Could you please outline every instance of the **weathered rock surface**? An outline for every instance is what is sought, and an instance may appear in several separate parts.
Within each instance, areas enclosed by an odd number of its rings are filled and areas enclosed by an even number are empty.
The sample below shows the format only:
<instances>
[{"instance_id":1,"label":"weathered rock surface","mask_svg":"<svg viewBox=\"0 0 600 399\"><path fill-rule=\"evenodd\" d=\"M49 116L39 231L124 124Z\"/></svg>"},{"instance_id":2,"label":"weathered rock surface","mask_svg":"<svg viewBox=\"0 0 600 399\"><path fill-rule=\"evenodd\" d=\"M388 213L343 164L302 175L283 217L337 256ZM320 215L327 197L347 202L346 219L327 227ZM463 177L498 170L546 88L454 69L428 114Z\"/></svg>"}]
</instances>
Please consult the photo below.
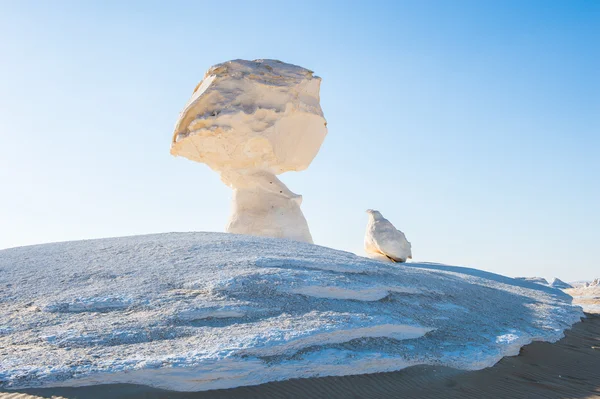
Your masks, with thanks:
<instances>
[{"instance_id":1,"label":"weathered rock surface","mask_svg":"<svg viewBox=\"0 0 600 399\"><path fill-rule=\"evenodd\" d=\"M87 385L105 383L136 383L177 390L202 390L257 384L268 381L315 376L357 374L396 370L415 364L445 365L466 369L478 369L492 365L503 356L517 354L520 347L534 340L554 341L582 316L581 309L570 304L571 297L558 290L473 269L422 263L392 265L301 242L218 233L177 233L60 243L0 250L0 388Z\"/></svg>"},{"instance_id":2,"label":"weathered rock surface","mask_svg":"<svg viewBox=\"0 0 600 399\"><path fill-rule=\"evenodd\" d=\"M526 281L542 285L549 286L549 285L548 281L544 278L540 277L515 277L515 279L519 280Z\"/></svg>"},{"instance_id":3,"label":"weathered rock surface","mask_svg":"<svg viewBox=\"0 0 600 399\"><path fill-rule=\"evenodd\" d=\"M405 234L399 230L378 211L371 209L366 211L369 216L364 241L364 248L367 255L370 258L388 262L405 262L409 259L412 259L412 248L411 244L406 238Z\"/></svg>"},{"instance_id":4,"label":"weathered rock surface","mask_svg":"<svg viewBox=\"0 0 600 399\"><path fill-rule=\"evenodd\" d=\"M552 282L550 284L551 287L561 289L573 288L573 286L557 278L554 278Z\"/></svg>"},{"instance_id":5,"label":"weathered rock surface","mask_svg":"<svg viewBox=\"0 0 600 399\"><path fill-rule=\"evenodd\" d=\"M312 242L307 222L300 209L302 197L290 191L275 175L290 171L300 171L307 168L318 152L327 132L326 123L320 105L319 91L321 79L313 75L312 71L276 60L234 60L211 67L195 90L176 123L171 149L171 154L206 164L221 175L222 181L234 190L234 198L230 220L227 226L227 232L294 239L299 241Z\"/></svg>"}]
</instances>

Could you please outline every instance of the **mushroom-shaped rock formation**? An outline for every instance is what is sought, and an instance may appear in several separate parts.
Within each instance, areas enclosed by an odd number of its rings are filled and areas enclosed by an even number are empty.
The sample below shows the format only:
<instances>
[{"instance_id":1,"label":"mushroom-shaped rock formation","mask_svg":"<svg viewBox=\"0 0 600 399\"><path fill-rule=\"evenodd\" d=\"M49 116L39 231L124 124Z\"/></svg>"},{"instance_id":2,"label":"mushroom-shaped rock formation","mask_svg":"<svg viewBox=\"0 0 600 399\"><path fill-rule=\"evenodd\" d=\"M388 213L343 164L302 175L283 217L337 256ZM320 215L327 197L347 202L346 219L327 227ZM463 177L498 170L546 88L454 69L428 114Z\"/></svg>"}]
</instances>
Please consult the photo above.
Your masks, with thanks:
<instances>
[{"instance_id":1,"label":"mushroom-shaped rock formation","mask_svg":"<svg viewBox=\"0 0 600 399\"><path fill-rule=\"evenodd\" d=\"M326 123L320 106L319 91L321 78L314 76L312 71L276 60L234 60L210 67L177 120L171 147L171 154L206 164L221 175L221 180L233 189L233 205L226 232L283 238L313 243L308 226L300 207L303 198L291 191L275 176L288 171L301 171L308 167L318 152L327 132Z\"/></svg>"}]
</instances>

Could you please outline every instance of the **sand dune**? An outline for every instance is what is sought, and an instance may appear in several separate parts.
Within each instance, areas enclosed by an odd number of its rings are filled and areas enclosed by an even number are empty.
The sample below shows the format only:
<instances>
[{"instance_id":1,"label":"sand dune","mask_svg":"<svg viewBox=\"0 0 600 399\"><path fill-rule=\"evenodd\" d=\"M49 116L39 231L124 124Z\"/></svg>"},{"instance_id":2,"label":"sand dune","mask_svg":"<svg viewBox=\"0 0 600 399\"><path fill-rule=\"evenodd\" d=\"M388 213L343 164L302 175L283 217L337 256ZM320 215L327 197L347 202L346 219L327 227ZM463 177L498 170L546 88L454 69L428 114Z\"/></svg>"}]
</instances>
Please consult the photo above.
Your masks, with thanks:
<instances>
[{"instance_id":1,"label":"sand dune","mask_svg":"<svg viewBox=\"0 0 600 399\"><path fill-rule=\"evenodd\" d=\"M444 367L422 366L412 367L398 372L353 376L293 380L240 388L192 393L165 391L136 385L112 385L75 388L35 389L23 391L39 397L50 398L56 395L69 399L98 399L102 398L125 399L185 399L203 399L328 398L486 398L600 398L600 316L588 314L588 318L577 324L557 343L536 342L523 348L519 356L505 358L493 367L477 371L467 372ZM36 396L20 396L12 393L0 398L21 399L31 399Z\"/></svg>"}]
</instances>

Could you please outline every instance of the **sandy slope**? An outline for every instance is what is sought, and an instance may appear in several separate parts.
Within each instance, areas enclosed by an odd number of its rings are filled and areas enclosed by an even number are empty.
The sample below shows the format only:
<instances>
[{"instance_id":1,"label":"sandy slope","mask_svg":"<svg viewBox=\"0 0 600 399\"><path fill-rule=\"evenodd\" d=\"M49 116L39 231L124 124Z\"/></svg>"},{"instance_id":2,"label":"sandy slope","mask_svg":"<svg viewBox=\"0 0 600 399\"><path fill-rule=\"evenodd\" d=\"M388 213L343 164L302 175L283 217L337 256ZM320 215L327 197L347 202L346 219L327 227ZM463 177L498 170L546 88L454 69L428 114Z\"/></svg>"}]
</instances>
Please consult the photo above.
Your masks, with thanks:
<instances>
[{"instance_id":1,"label":"sandy slope","mask_svg":"<svg viewBox=\"0 0 600 399\"><path fill-rule=\"evenodd\" d=\"M233 389L192 393L172 392L134 385L117 385L29 390L27 392L47 398L57 394L70 399L80 398L95 399L105 398L124 399L156 399L161 398L188 399L320 398L462 398L600 398L600 316L589 315L587 319L575 325L572 330L566 332L566 337L554 344L537 342L523 348L519 356L505 358L493 367L482 370L467 372L443 367L417 366L397 372L341 377L293 380ZM12 399L28 399L33 397L5 396Z\"/></svg>"},{"instance_id":2,"label":"sandy slope","mask_svg":"<svg viewBox=\"0 0 600 399\"><path fill-rule=\"evenodd\" d=\"M573 297L573 303L582 307L585 312L589 313L600 314L600 286L596 285L592 286L582 286L574 288L568 289L563 290Z\"/></svg>"}]
</instances>

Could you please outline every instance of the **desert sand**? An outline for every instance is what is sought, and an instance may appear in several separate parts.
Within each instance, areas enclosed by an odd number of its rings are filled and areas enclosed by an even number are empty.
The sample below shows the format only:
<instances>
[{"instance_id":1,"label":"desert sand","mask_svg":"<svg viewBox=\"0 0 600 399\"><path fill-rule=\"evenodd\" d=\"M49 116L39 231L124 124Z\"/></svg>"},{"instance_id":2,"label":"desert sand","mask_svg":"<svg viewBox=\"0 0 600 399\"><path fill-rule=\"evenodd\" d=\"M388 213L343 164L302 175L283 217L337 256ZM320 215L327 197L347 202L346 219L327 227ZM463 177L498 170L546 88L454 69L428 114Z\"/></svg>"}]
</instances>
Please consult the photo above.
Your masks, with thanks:
<instances>
[{"instance_id":1,"label":"desert sand","mask_svg":"<svg viewBox=\"0 0 600 399\"><path fill-rule=\"evenodd\" d=\"M573 297L573 304L583 307L584 312L596 314L600 314L600 285L597 284L598 278L592 284L566 289L563 291L565 292Z\"/></svg>"},{"instance_id":2,"label":"desert sand","mask_svg":"<svg viewBox=\"0 0 600 399\"><path fill-rule=\"evenodd\" d=\"M205 391L196 393L172 392L140 386L122 384L73 388L60 388L23 390L16 393L0 393L0 398L21 399L61 397L71 399L127 398L136 399L148 399L169 398L176 399L307 398L529 398L600 398L600 316L588 314L586 318L565 333L565 338L555 343L536 342L522 348L518 356L505 358L492 367L477 371L462 371L444 367L424 366L411 367L397 372L352 376L299 379L224 390Z\"/></svg>"}]
</instances>

